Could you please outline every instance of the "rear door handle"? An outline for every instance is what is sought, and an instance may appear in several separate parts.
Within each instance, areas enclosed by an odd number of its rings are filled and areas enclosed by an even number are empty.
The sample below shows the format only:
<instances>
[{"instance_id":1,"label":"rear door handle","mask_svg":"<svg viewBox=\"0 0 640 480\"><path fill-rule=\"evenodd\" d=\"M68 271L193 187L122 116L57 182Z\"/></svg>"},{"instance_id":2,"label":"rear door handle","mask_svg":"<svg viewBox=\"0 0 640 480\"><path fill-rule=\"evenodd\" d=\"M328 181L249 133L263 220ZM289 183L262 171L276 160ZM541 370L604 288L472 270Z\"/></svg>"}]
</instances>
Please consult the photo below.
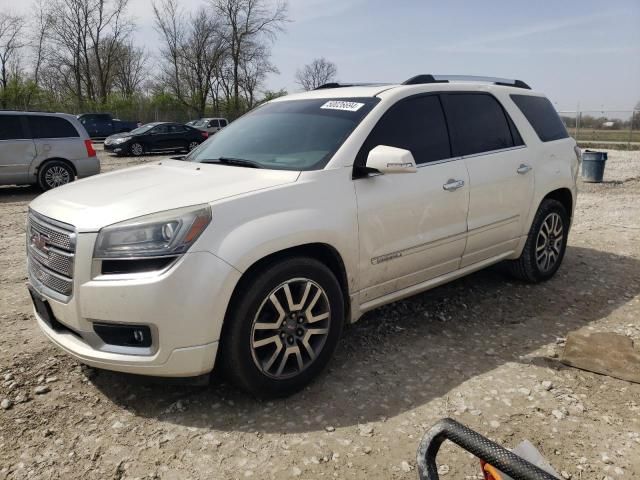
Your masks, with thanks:
<instances>
[{"instance_id":1,"label":"rear door handle","mask_svg":"<svg viewBox=\"0 0 640 480\"><path fill-rule=\"evenodd\" d=\"M449 179L443 186L443 189L447 191L454 191L464 186L465 182L462 180Z\"/></svg>"},{"instance_id":2,"label":"rear door handle","mask_svg":"<svg viewBox=\"0 0 640 480\"><path fill-rule=\"evenodd\" d=\"M520 174L525 174L532 170L532 168L534 168L527 164L520 164L520 165L517 170L517 173Z\"/></svg>"}]
</instances>

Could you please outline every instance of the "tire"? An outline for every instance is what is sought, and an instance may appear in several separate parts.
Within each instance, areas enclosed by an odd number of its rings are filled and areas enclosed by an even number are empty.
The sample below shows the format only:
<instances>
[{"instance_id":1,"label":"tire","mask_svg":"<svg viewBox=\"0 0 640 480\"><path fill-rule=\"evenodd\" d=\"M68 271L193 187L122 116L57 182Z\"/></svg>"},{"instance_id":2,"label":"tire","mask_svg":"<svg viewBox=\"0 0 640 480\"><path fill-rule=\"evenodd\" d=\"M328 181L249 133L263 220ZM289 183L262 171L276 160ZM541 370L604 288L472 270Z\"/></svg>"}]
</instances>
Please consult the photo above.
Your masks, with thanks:
<instances>
[{"instance_id":1,"label":"tire","mask_svg":"<svg viewBox=\"0 0 640 480\"><path fill-rule=\"evenodd\" d=\"M510 274L518 279L531 283L537 283L548 280L553 277L561 265L566 249L569 226L569 216L563 204L556 200L546 198L541 204L535 216L524 247L520 257L515 260L506 262L507 269Z\"/></svg>"},{"instance_id":2,"label":"tire","mask_svg":"<svg viewBox=\"0 0 640 480\"><path fill-rule=\"evenodd\" d=\"M200 145L200 143L196 141L192 141L188 143L187 146L186 150L189 152L196 148Z\"/></svg>"},{"instance_id":3,"label":"tire","mask_svg":"<svg viewBox=\"0 0 640 480\"><path fill-rule=\"evenodd\" d=\"M222 342L222 364L228 378L241 389L260 398L270 398L290 395L306 386L326 367L338 343L344 324L344 299L339 283L333 274L325 265L314 259L302 257L295 257L269 265L252 276L238 286L225 321L225 330ZM278 305L282 313L278 315Z\"/></svg>"},{"instance_id":4,"label":"tire","mask_svg":"<svg viewBox=\"0 0 640 480\"><path fill-rule=\"evenodd\" d=\"M64 161L58 160L52 160L45 163L39 168L38 175L38 184L41 190L46 191L72 182L75 178L75 173L72 167Z\"/></svg>"},{"instance_id":5,"label":"tire","mask_svg":"<svg viewBox=\"0 0 640 480\"><path fill-rule=\"evenodd\" d=\"M129 145L129 152L134 156L140 156L144 154L145 150L144 145L138 142L135 142Z\"/></svg>"}]
</instances>

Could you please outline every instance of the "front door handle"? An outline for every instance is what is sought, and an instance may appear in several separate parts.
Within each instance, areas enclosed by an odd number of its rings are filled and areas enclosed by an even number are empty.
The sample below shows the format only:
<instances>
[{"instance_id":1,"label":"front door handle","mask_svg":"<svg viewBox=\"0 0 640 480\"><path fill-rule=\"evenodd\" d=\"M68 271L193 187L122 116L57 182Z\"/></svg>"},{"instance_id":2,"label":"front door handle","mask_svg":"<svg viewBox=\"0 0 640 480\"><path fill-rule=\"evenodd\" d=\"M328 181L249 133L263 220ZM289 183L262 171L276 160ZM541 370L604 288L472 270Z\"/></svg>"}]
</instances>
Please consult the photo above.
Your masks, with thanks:
<instances>
[{"instance_id":1,"label":"front door handle","mask_svg":"<svg viewBox=\"0 0 640 480\"><path fill-rule=\"evenodd\" d=\"M534 168L527 164L520 164L520 165L517 170L517 173L520 174L525 174L532 170L532 168Z\"/></svg>"},{"instance_id":2,"label":"front door handle","mask_svg":"<svg viewBox=\"0 0 640 480\"><path fill-rule=\"evenodd\" d=\"M464 186L465 182L462 180L449 179L443 186L443 189L447 191L454 191Z\"/></svg>"}]
</instances>

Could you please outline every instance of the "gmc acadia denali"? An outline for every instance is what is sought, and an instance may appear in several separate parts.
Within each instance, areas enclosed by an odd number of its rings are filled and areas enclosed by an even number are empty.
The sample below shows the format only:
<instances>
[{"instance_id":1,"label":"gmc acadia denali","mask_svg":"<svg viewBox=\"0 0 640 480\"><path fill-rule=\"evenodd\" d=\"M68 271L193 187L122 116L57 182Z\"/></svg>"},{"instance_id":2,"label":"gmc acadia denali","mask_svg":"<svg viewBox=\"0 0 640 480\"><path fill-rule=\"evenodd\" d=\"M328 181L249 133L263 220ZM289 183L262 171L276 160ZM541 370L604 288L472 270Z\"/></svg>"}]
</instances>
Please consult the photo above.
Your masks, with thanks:
<instances>
[{"instance_id":1,"label":"gmc acadia denali","mask_svg":"<svg viewBox=\"0 0 640 480\"><path fill-rule=\"evenodd\" d=\"M576 178L581 154L548 100L518 80L420 75L398 85L326 85L315 90L276 99L243 116L195 149L183 160L164 160L79 181L43 194L30 204L27 232L29 286L39 326L52 341L81 362L104 369L158 376L185 377L207 374L217 363L239 387L259 396L285 395L302 388L328 364L345 323L356 321L364 312L504 261L516 277L535 284L553 277L563 258L576 198Z\"/></svg>"}]
</instances>

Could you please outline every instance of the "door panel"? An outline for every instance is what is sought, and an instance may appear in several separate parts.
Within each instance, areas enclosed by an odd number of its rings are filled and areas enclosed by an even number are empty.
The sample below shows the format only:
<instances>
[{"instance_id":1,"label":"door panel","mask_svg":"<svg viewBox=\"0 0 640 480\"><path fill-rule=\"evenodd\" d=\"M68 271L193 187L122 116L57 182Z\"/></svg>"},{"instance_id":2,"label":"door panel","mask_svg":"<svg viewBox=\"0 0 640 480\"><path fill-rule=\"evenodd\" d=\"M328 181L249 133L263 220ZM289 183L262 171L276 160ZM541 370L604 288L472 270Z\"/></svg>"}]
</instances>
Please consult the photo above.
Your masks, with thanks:
<instances>
[{"instance_id":1,"label":"door panel","mask_svg":"<svg viewBox=\"0 0 640 480\"><path fill-rule=\"evenodd\" d=\"M20 139L16 140L0 140L0 184L19 184L28 182L28 173L29 167L32 161L36 156L36 150L33 140L27 139Z\"/></svg>"},{"instance_id":2,"label":"door panel","mask_svg":"<svg viewBox=\"0 0 640 480\"><path fill-rule=\"evenodd\" d=\"M466 249L462 260L461 267L513 250L516 246L521 235L526 234L526 225L534 188L533 171L517 173L523 164L533 168L533 161L527 147L517 147L510 150L464 158L469 173L470 181L469 187L470 193L468 224L469 231Z\"/></svg>"},{"instance_id":3,"label":"door panel","mask_svg":"<svg viewBox=\"0 0 640 480\"><path fill-rule=\"evenodd\" d=\"M364 303L381 296L456 270L465 247L467 209L468 205L468 176L464 161L459 159L437 163L424 164L413 174L379 175L356 180L355 184L358 207L361 283L360 303ZM466 185L456 190L447 191L442 187L451 179L462 180Z\"/></svg>"}]
</instances>

